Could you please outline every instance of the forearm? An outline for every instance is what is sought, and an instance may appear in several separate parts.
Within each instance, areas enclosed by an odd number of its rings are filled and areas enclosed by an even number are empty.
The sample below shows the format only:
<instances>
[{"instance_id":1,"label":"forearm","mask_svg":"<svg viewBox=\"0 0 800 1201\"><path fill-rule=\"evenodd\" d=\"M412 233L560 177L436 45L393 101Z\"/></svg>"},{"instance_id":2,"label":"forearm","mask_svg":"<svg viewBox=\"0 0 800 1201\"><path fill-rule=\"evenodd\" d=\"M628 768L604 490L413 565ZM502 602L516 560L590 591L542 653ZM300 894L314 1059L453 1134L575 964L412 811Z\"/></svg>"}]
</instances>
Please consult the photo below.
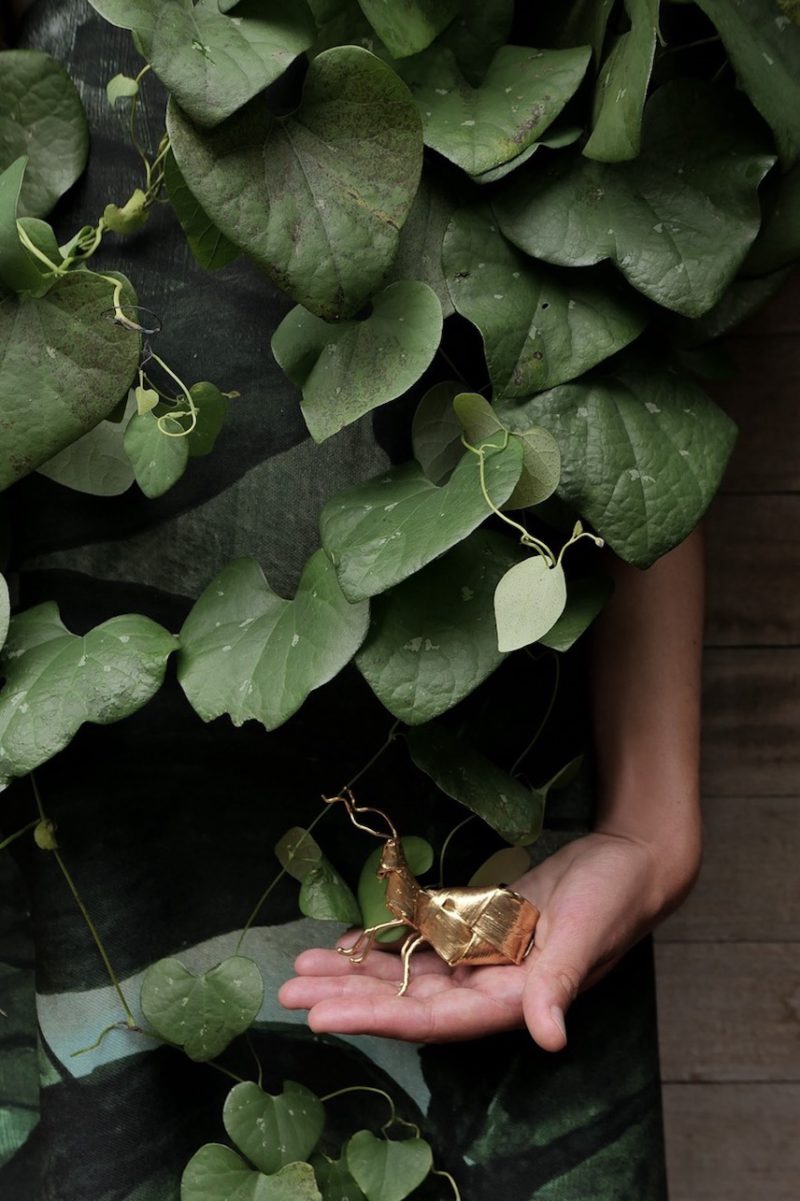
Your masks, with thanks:
<instances>
[{"instance_id":1,"label":"forearm","mask_svg":"<svg viewBox=\"0 0 800 1201\"><path fill-rule=\"evenodd\" d=\"M675 905L689 889L699 866L701 831L699 795L700 701L704 597L702 533L698 530L644 572L611 557L616 591L595 629L593 640L593 707L599 790L596 829L638 840L653 852L657 887L668 894L667 903Z\"/></svg>"}]
</instances>

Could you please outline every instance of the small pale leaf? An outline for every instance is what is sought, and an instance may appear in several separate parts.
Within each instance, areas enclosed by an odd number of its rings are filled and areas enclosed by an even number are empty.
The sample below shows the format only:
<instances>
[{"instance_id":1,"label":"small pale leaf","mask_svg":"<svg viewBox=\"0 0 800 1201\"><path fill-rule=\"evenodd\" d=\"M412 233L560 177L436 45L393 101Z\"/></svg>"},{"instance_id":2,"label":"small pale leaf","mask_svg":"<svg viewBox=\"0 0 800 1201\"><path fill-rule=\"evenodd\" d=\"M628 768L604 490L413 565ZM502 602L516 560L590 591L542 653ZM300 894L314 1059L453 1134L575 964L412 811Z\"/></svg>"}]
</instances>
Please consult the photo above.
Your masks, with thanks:
<instances>
[{"instance_id":1,"label":"small pale leaf","mask_svg":"<svg viewBox=\"0 0 800 1201\"><path fill-rule=\"evenodd\" d=\"M550 566L542 555L533 555L509 569L496 588L494 601L498 640L500 652L511 652L537 641L549 631L564 611L567 595L563 569L560 565Z\"/></svg>"}]
</instances>

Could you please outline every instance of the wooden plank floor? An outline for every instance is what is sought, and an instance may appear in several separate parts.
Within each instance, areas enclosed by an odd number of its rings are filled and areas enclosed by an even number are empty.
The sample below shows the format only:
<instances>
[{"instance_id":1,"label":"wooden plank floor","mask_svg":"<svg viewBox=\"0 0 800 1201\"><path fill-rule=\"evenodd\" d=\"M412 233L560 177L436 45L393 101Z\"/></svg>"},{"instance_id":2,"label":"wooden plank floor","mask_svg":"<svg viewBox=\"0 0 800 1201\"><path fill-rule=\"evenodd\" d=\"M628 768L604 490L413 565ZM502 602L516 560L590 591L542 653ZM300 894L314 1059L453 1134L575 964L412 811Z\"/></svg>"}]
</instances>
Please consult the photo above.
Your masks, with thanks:
<instances>
[{"instance_id":1,"label":"wooden plank floor","mask_svg":"<svg viewBox=\"0 0 800 1201\"><path fill-rule=\"evenodd\" d=\"M670 1201L796 1201L800 1193L800 744L800 278L795 277L764 313L729 341L739 372L736 380L714 388L716 398L739 423L741 435L722 490L706 520L709 585L705 668L703 793L705 837L704 868L691 898L657 931L659 1018Z\"/></svg>"}]
</instances>

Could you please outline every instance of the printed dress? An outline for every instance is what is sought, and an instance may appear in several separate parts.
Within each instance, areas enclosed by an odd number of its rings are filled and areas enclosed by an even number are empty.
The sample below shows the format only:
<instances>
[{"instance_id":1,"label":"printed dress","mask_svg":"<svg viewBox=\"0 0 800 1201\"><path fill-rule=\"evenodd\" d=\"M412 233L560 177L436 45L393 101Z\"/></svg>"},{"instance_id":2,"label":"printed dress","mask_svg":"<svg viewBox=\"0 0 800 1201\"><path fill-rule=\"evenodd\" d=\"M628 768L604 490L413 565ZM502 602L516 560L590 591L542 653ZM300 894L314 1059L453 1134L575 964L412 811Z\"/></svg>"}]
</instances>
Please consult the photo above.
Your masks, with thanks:
<instances>
[{"instance_id":1,"label":"printed dress","mask_svg":"<svg viewBox=\"0 0 800 1201\"><path fill-rule=\"evenodd\" d=\"M125 271L162 324L157 351L188 380L207 380L239 393L213 454L193 462L183 479L159 500L147 500L135 486L116 498L89 497L34 473L11 491L12 561L23 609L53 598L69 628L80 633L118 613L142 612L176 633L198 594L224 565L241 555L255 556L276 593L292 596L302 564L319 543L318 514L328 496L411 456L407 433L419 389L317 446L307 434L295 391L271 357L269 338L291 304L256 268L240 260L212 275L198 269L166 204L138 236L108 239L97 262ZM138 713L112 726L85 725L69 747L36 773L43 801L58 827L59 844L135 1012L142 975L150 963L170 954L200 972L232 953L247 915L277 868L273 847L288 827L307 824L320 809L320 798L353 777L385 740L392 721L353 666L311 696L296 715L271 734L252 721L236 729L227 717L203 725L176 682L174 664L161 691ZM316 1036L275 998L300 949L333 942L341 928L300 915L295 882L285 877L274 890L241 949L261 967L267 990L250 1045L238 1038L220 1062L250 1079L258 1056L267 1089L295 1079L321 1094L358 1084L384 1088L433 1145L437 1166L453 1173L465 1201L662 1201L666 1197L651 943L642 941L606 979L578 999L568 1016L569 1046L558 1055L541 1051L523 1030L463 1044L417 1046L371 1037ZM182 1168L203 1142L226 1141L220 1111L231 1081L207 1066L134 1032L115 1028L91 1051L102 1031L123 1016L99 955L56 863L26 839L0 858L0 1051L0 1196L11 1201L178 1201ZM106 103L105 86L111 75L139 70L129 35L104 24L83 0L40 0L26 21L23 44L47 51L66 66L81 92L93 129L89 171L52 218L60 235L68 235L140 183L123 118ZM506 662L457 715L501 762L510 763L541 720L553 690L553 655ZM358 797L390 811L402 831L426 836L436 848L464 814L416 770L400 737L359 781ZM527 772L536 784L585 747L586 669L581 644L562 658L557 699ZM591 773L587 765L570 786L551 797L536 855L542 857L592 825ZM385 1120L376 1097L354 1092L329 1103L326 1136L333 1153L352 1131ZM338 813L318 829L327 855L352 880L374 845ZM474 821L455 837L448 855L448 876L463 883L495 846ZM30 781L22 779L2 797L10 831L33 817ZM154 144L163 124L163 94L152 78L144 91L144 110ZM442 1179L433 1177L413 1195L433 1199L449 1195Z\"/></svg>"}]
</instances>

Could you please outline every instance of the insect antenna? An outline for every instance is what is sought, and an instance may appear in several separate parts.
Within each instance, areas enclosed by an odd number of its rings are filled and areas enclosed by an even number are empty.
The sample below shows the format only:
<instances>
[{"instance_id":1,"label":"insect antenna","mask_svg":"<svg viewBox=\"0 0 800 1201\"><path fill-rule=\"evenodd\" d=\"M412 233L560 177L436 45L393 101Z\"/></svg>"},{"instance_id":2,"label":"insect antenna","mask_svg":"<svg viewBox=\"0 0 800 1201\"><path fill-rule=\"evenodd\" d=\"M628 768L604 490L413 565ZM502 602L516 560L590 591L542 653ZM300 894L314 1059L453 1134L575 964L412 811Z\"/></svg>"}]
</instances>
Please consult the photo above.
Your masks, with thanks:
<instances>
[{"instance_id":1,"label":"insect antenna","mask_svg":"<svg viewBox=\"0 0 800 1201\"><path fill-rule=\"evenodd\" d=\"M322 800L329 804L340 802L344 804L352 822L355 827L382 840L389 838L398 839L398 834L389 816L379 809L373 807L356 805L354 796L349 788L345 788L342 794L331 797L323 795ZM357 814L370 814L377 814L386 824L390 833L375 829L358 820Z\"/></svg>"}]
</instances>

